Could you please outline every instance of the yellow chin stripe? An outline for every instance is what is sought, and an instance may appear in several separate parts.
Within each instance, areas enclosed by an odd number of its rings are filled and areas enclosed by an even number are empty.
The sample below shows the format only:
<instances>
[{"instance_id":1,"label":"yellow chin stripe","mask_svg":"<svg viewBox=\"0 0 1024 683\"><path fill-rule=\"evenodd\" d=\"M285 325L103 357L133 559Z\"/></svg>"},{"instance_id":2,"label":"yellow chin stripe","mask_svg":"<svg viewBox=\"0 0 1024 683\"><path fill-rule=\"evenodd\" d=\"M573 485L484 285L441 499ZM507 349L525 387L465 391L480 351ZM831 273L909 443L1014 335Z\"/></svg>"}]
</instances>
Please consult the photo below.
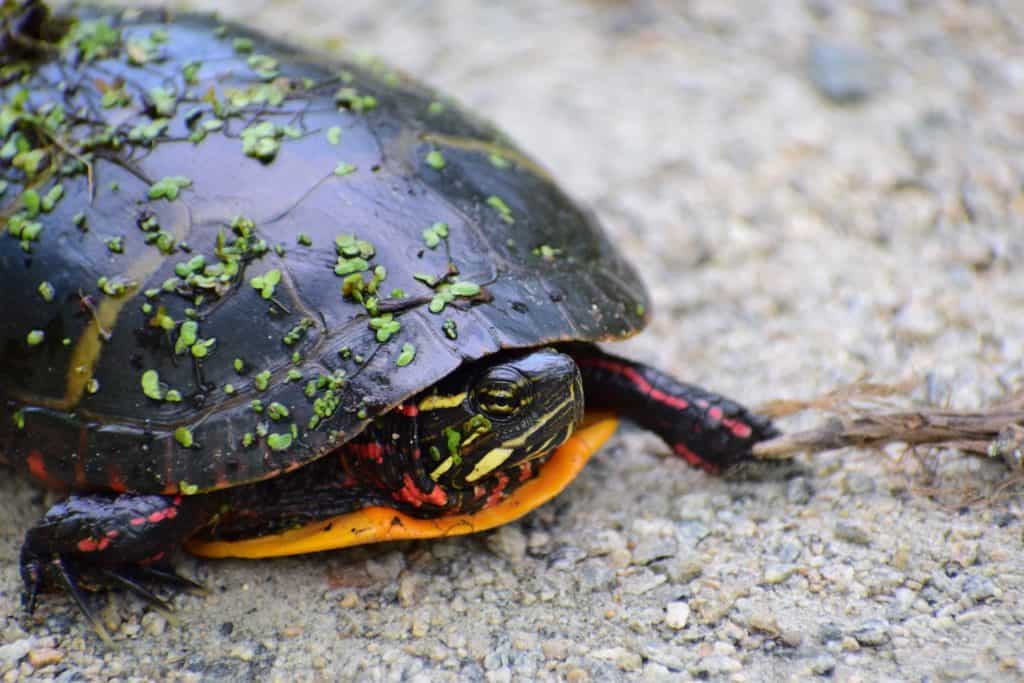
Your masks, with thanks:
<instances>
[{"instance_id":1,"label":"yellow chin stripe","mask_svg":"<svg viewBox=\"0 0 1024 683\"><path fill-rule=\"evenodd\" d=\"M194 554L207 557L234 557L257 558L301 554L371 543L461 535L486 530L517 519L560 493L577 475L589 459L614 432L617 426L617 418L607 415L589 415L582 425L540 468L538 475L525 483L497 504L469 515L453 515L429 519L414 518L387 507L368 507L359 511L316 522L287 532L233 542L188 542L185 547Z\"/></svg>"},{"instance_id":2,"label":"yellow chin stripe","mask_svg":"<svg viewBox=\"0 0 1024 683\"><path fill-rule=\"evenodd\" d=\"M498 467L508 459L514 453L513 449L507 448L499 447L491 450L478 461L472 470L466 477L467 482L474 482Z\"/></svg>"},{"instance_id":3,"label":"yellow chin stripe","mask_svg":"<svg viewBox=\"0 0 1024 683\"><path fill-rule=\"evenodd\" d=\"M468 397L466 392L452 395L437 395L429 396L421 401L418 405L419 411L425 411L458 407Z\"/></svg>"}]
</instances>

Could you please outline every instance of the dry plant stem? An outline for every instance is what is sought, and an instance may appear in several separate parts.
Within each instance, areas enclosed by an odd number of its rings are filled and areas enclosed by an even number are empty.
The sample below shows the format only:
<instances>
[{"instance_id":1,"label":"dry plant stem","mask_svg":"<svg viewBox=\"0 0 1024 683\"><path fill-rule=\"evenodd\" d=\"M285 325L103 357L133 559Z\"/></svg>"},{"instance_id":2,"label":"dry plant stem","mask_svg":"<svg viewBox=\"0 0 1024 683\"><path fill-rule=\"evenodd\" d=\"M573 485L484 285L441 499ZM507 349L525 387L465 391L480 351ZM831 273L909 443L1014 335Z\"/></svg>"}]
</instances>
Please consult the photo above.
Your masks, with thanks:
<instances>
[{"instance_id":1,"label":"dry plant stem","mask_svg":"<svg viewBox=\"0 0 1024 683\"><path fill-rule=\"evenodd\" d=\"M996 408L990 411L970 412L925 409L907 412L875 413L862 413L855 416L837 416L812 429L788 434L757 444L753 450L753 456L763 459L785 459L801 452L815 453L849 446L864 447L880 447L895 443L911 445L928 445L959 449L974 454L987 455L992 442L1009 426L1024 424L1024 409L1014 408Z\"/></svg>"}]
</instances>

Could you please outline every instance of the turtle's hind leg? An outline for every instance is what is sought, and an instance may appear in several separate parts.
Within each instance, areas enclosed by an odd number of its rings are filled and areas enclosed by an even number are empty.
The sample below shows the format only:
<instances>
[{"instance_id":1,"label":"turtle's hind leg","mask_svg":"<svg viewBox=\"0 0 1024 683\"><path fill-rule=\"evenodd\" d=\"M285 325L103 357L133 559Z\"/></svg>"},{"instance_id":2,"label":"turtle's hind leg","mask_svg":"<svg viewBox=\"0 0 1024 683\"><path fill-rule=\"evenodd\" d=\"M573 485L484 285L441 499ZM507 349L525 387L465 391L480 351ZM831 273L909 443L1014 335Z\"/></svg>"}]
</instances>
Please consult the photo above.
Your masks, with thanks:
<instances>
[{"instance_id":1,"label":"turtle's hind leg","mask_svg":"<svg viewBox=\"0 0 1024 683\"><path fill-rule=\"evenodd\" d=\"M166 557L211 518L212 503L207 496L187 497L153 495L96 495L74 495L52 507L40 521L27 532L21 551L20 564L24 588L23 601L28 612L33 611L39 593L54 590L68 593L104 641L110 643L110 635L88 607L85 592L110 587L125 588L165 611L170 606L145 587L144 582L155 581L185 586L198 586L194 582L179 576L168 568Z\"/></svg>"},{"instance_id":2,"label":"turtle's hind leg","mask_svg":"<svg viewBox=\"0 0 1024 683\"><path fill-rule=\"evenodd\" d=\"M756 443L774 437L779 433L769 419L755 414L737 402L694 385L683 383L652 367L606 353L589 344L574 344L567 348L579 367L583 378L587 409L609 410L625 417L658 434L674 452L692 464L715 474L752 460L750 449Z\"/></svg>"}]
</instances>

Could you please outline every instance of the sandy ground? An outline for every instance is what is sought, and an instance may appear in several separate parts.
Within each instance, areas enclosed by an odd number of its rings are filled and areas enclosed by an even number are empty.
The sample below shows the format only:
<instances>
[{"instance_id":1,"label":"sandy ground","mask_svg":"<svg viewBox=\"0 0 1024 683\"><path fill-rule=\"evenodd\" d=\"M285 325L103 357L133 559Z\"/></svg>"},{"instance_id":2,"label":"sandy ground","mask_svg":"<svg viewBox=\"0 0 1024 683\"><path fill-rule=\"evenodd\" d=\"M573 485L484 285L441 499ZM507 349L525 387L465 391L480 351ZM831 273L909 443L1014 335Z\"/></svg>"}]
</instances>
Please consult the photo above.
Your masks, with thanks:
<instances>
[{"instance_id":1,"label":"sandy ground","mask_svg":"<svg viewBox=\"0 0 1024 683\"><path fill-rule=\"evenodd\" d=\"M596 209L621 247L641 266L657 306L653 329L621 348L685 377L754 403L776 398L807 398L856 379L922 379L915 397L969 409L1004 396L1024 378L1024 293L1016 267L1024 258L1024 4L1019 0L900 0L747 2L627 0L261 2L195 2L306 44L368 50L441 88L496 121L544 163L575 197ZM41 496L10 476L0 479L0 680L20 680L590 680L1020 680L1024 673L1024 561L1019 484L989 495L1012 476L1004 466L948 452L920 456L848 450L806 460L807 475L789 482L725 483L689 469L647 434L629 430L616 438L563 496L520 522L478 537L377 547L273 561L182 561L182 569L210 586L209 596L177 596L178 628L129 597L115 596L103 616L116 631L117 650L105 650L63 597L46 601L32 621L19 615L17 551L24 529L45 510ZM838 104L811 78L811 52L836 91L862 99Z\"/></svg>"}]
</instances>

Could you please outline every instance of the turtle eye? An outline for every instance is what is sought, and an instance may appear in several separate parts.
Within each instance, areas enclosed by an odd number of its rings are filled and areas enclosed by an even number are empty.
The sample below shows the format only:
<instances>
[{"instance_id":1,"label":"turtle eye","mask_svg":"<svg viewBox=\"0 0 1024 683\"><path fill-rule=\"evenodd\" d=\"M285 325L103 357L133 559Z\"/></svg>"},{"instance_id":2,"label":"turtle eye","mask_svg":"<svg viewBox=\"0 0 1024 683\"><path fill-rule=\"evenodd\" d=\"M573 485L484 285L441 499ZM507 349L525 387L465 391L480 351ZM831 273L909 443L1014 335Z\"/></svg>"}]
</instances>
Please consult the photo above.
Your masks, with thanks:
<instances>
[{"instance_id":1,"label":"turtle eye","mask_svg":"<svg viewBox=\"0 0 1024 683\"><path fill-rule=\"evenodd\" d=\"M530 382L515 370L508 368L494 368L479 381L475 391L475 400L478 408L491 417L498 418L507 418L515 414L523 406L529 402Z\"/></svg>"}]
</instances>

